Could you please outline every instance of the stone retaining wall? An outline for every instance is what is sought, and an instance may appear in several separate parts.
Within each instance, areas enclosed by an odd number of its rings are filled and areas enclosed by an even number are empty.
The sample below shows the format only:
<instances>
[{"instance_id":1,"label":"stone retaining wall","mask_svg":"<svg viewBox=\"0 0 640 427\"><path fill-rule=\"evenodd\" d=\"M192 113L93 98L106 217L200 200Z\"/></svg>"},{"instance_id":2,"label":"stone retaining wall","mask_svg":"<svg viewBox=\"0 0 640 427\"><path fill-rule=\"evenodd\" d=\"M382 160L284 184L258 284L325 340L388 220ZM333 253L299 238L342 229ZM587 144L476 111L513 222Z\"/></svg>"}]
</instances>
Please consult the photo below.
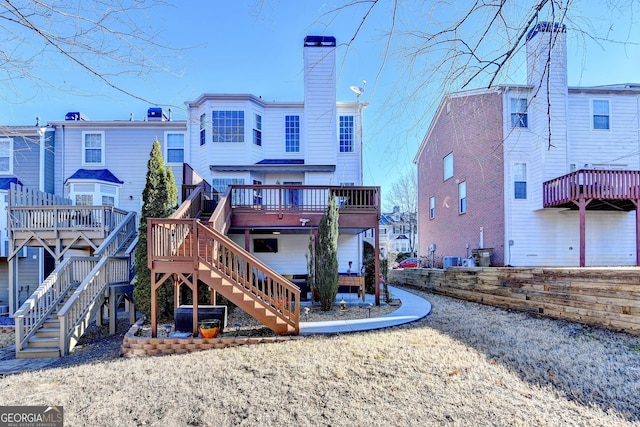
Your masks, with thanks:
<instances>
[{"instance_id":1,"label":"stone retaining wall","mask_svg":"<svg viewBox=\"0 0 640 427\"><path fill-rule=\"evenodd\" d=\"M453 267L446 270L436 269L416 269L390 270L388 277L388 281L453 297L509 309L517 310L564 320L573 321L614 330L640 335L640 268L634 267L590 268L523 268L489 267L475 268Z\"/></svg>"},{"instance_id":2,"label":"stone retaining wall","mask_svg":"<svg viewBox=\"0 0 640 427\"><path fill-rule=\"evenodd\" d=\"M139 319L129 330L125 335L121 349L122 355L127 357L178 354L182 354L206 350L233 347L241 345L281 342L303 338L298 336L244 337L240 336L236 337L221 337L207 339L201 338L176 338L172 337L156 338L137 336L138 331L142 326L143 321Z\"/></svg>"}]
</instances>

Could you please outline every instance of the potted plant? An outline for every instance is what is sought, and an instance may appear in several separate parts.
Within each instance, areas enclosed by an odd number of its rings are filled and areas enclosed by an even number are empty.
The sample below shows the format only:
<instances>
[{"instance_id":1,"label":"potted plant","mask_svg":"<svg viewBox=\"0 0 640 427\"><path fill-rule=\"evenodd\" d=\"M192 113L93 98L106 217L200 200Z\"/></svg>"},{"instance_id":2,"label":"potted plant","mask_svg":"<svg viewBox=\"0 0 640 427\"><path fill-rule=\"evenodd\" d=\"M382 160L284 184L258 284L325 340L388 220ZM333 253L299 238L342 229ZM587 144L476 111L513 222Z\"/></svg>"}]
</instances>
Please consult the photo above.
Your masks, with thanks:
<instances>
[{"instance_id":1,"label":"potted plant","mask_svg":"<svg viewBox=\"0 0 640 427\"><path fill-rule=\"evenodd\" d=\"M215 338L218 334L220 330L220 320L216 319L206 319L208 320L203 320L199 322L198 327L199 325L199 332L202 338Z\"/></svg>"}]
</instances>

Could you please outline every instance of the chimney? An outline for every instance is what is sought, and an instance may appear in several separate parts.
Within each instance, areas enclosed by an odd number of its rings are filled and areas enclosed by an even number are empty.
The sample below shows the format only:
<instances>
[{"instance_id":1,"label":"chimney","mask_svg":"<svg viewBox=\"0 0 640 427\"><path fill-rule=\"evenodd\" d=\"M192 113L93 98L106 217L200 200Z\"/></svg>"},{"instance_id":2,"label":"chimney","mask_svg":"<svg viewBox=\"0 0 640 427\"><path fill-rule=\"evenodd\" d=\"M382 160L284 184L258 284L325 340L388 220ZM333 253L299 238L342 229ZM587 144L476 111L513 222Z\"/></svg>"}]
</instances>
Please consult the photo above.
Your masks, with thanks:
<instances>
[{"instance_id":1,"label":"chimney","mask_svg":"<svg viewBox=\"0 0 640 427\"><path fill-rule=\"evenodd\" d=\"M326 36L307 36L304 40L304 113L305 125L303 129L306 133L306 160L318 164L335 164L337 157L335 148L337 144L336 121L336 62L335 58L336 44L336 37Z\"/></svg>"},{"instance_id":2,"label":"chimney","mask_svg":"<svg viewBox=\"0 0 640 427\"><path fill-rule=\"evenodd\" d=\"M545 80L549 75L551 85L558 89L566 91L567 85L567 63L566 40L566 26L563 24L548 22L540 22L533 27L529 32L527 36L526 48L527 62L527 83L535 87L542 85L546 85Z\"/></svg>"}]
</instances>

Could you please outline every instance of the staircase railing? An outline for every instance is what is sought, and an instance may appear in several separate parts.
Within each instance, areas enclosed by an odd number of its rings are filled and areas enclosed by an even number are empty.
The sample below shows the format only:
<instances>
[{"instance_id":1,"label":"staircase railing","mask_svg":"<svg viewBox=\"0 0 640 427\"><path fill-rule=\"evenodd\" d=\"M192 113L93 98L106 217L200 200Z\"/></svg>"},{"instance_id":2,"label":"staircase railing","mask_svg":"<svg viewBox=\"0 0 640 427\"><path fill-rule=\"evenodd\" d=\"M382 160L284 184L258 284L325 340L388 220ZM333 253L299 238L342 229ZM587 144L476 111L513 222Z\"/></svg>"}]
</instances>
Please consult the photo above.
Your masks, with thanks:
<instances>
[{"instance_id":1,"label":"staircase railing","mask_svg":"<svg viewBox=\"0 0 640 427\"><path fill-rule=\"evenodd\" d=\"M295 329L295 334L299 334L300 300L300 288L283 277L264 263L250 254L223 234L202 224L198 223L196 226L198 235L198 259L210 268L219 272L231 282L243 288L245 292L254 295L273 311L280 313L280 317Z\"/></svg>"},{"instance_id":2,"label":"staircase railing","mask_svg":"<svg viewBox=\"0 0 640 427\"><path fill-rule=\"evenodd\" d=\"M119 283L128 283L129 277L129 257L102 257L78 287L71 297L58 312L58 317L60 321L60 347L62 355L66 355L75 345L88 326L92 314L102 305L101 296L105 297L109 285Z\"/></svg>"},{"instance_id":3,"label":"staircase railing","mask_svg":"<svg viewBox=\"0 0 640 427\"><path fill-rule=\"evenodd\" d=\"M16 349L21 350L25 348L27 342L45 321L71 288L87 276L95 265L95 259L87 258L71 258L64 261L58 266L54 270L14 314L16 329Z\"/></svg>"},{"instance_id":4,"label":"staircase railing","mask_svg":"<svg viewBox=\"0 0 640 427\"><path fill-rule=\"evenodd\" d=\"M134 236L136 232L136 214L130 211L114 230L95 251L95 267L88 274L69 299L57 313L60 320L60 346L63 355L68 353L73 347L86 328L93 313L102 304L97 304L100 294L105 295L109 285L120 283L130 283L131 275L130 265L132 252L131 247L124 247ZM129 252L124 256L114 256L123 251Z\"/></svg>"},{"instance_id":5,"label":"staircase railing","mask_svg":"<svg viewBox=\"0 0 640 427\"><path fill-rule=\"evenodd\" d=\"M193 219L149 219L149 263L152 268L154 263L159 261L172 262L202 262L210 268L216 271L230 283L242 289L245 293L250 294L295 329L295 333L299 333L300 289L264 263L250 254L219 231L210 228Z\"/></svg>"}]
</instances>

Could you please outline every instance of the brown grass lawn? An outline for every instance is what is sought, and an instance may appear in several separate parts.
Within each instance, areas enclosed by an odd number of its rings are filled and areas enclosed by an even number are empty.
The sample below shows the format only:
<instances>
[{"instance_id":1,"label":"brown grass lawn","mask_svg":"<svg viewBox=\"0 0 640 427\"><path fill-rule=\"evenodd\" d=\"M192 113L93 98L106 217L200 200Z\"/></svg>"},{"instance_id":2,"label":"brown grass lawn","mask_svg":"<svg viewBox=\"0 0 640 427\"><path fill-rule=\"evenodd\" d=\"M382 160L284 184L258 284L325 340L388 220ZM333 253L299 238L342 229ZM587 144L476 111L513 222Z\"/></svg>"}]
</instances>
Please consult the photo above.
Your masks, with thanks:
<instances>
[{"instance_id":1,"label":"brown grass lawn","mask_svg":"<svg viewBox=\"0 0 640 427\"><path fill-rule=\"evenodd\" d=\"M404 326L358 334L312 337L281 343L238 347L177 356L122 359L95 364L10 375L0 380L0 401L2 405L63 405L66 425L111 426L149 425L166 426L190 425L197 426L422 426L429 425L476 426L583 426L638 425L640 421L640 337L535 317L416 291L433 303L433 311L426 319Z\"/></svg>"}]
</instances>

